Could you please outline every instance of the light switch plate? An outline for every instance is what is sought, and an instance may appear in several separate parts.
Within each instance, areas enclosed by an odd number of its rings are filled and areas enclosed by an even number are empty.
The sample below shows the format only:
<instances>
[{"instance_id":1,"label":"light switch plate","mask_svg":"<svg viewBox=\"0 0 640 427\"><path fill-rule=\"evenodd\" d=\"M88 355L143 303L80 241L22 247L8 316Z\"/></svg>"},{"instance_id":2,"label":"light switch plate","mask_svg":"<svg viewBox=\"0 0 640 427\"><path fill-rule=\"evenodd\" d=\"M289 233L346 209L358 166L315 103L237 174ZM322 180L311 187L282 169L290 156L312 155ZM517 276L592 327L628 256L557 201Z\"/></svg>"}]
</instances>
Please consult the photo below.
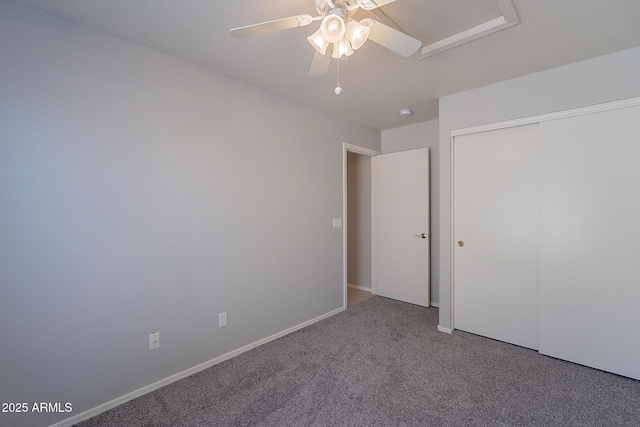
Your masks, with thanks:
<instances>
[{"instance_id":1,"label":"light switch plate","mask_svg":"<svg viewBox=\"0 0 640 427\"><path fill-rule=\"evenodd\" d=\"M333 227L334 229L338 228L342 228L342 218L334 218L333 221Z\"/></svg>"},{"instance_id":2,"label":"light switch plate","mask_svg":"<svg viewBox=\"0 0 640 427\"><path fill-rule=\"evenodd\" d=\"M227 312L221 312L223 313L219 313L219 327L223 327L227 325Z\"/></svg>"},{"instance_id":3,"label":"light switch plate","mask_svg":"<svg viewBox=\"0 0 640 427\"><path fill-rule=\"evenodd\" d=\"M159 332L156 332L149 335L149 349L150 351L156 349L160 347L160 336Z\"/></svg>"}]
</instances>

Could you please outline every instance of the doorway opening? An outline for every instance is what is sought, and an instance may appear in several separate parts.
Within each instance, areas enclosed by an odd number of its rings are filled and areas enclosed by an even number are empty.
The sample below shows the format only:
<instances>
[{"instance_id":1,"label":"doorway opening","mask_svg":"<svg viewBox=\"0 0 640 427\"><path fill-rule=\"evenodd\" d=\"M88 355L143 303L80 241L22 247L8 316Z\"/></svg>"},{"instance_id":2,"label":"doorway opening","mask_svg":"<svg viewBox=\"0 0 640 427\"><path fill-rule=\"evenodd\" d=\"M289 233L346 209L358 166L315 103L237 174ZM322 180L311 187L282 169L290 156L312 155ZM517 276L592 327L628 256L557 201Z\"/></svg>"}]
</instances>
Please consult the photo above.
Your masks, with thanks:
<instances>
[{"instance_id":1,"label":"doorway opening","mask_svg":"<svg viewBox=\"0 0 640 427\"><path fill-rule=\"evenodd\" d=\"M344 143L343 148L343 227L344 304L345 308L369 298L375 294L375 290L373 278L372 245L372 169L373 165L372 158L380 153L376 151Z\"/></svg>"}]
</instances>

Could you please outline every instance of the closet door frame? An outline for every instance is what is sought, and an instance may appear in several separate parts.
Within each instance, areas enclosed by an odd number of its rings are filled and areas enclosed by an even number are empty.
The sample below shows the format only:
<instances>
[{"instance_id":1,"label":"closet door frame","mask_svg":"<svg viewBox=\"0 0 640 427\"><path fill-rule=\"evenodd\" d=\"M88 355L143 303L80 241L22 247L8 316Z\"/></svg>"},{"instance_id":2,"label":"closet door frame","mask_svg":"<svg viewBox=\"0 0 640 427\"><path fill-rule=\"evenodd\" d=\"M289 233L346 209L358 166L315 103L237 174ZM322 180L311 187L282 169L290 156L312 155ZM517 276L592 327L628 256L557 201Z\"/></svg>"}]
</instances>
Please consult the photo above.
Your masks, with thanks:
<instances>
[{"instance_id":1,"label":"closet door frame","mask_svg":"<svg viewBox=\"0 0 640 427\"><path fill-rule=\"evenodd\" d=\"M454 184L456 168L455 157L455 138L458 136L501 129L532 124L601 112L638 106L640 106L640 97L632 98L555 112L506 121L483 125L459 129L451 131L450 140L450 157L451 161L450 174L451 189L450 200L450 221L451 226L449 239L450 241L450 270L451 278L450 295L451 331L456 330L455 319L455 209L455 186Z\"/></svg>"}]
</instances>

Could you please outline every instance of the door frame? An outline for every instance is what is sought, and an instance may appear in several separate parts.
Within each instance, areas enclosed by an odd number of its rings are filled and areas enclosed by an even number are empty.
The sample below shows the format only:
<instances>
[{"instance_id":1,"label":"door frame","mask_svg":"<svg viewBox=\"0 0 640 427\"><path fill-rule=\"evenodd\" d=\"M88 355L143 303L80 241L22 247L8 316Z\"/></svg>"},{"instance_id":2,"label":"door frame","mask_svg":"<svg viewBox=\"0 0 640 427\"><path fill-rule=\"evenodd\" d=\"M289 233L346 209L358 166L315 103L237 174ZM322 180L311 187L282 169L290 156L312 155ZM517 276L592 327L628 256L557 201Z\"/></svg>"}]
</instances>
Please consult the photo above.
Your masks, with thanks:
<instances>
[{"instance_id":1,"label":"door frame","mask_svg":"<svg viewBox=\"0 0 640 427\"><path fill-rule=\"evenodd\" d=\"M455 217L455 138L459 136L514 127L594 113L636 106L640 105L640 96L626 99L581 107L567 109L555 112L531 116L518 119L502 121L488 124L464 128L451 131L450 136L450 232L449 240L450 260L450 329L438 326L438 330L442 332L451 333L455 330Z\"/></svg>"},{"instance_id":2,"label":"door frame","mask_svg":"<svg viewBox=\"0 0 640 427\"><path fill-rule=\"evenodd\" d=\"M367 148L343 142L343 180L342 184L343 192L343 213L342 211L343 224L342 232L343 244L343 310L347 308L348 271L347 232L348 223L347 218L347 153L350 152L361 155L367 156L373 158L381 154L381 152ZM375 294L375 259L374 236L374 231L372 226L371 235L372 254L371 267L372 293ZM374 190L375 182L371 178L371 206L372 224L373 221L375 202ZM371 175L373 179L374 174L375 162L371 161Z\"/></svg>"}]
</instances>

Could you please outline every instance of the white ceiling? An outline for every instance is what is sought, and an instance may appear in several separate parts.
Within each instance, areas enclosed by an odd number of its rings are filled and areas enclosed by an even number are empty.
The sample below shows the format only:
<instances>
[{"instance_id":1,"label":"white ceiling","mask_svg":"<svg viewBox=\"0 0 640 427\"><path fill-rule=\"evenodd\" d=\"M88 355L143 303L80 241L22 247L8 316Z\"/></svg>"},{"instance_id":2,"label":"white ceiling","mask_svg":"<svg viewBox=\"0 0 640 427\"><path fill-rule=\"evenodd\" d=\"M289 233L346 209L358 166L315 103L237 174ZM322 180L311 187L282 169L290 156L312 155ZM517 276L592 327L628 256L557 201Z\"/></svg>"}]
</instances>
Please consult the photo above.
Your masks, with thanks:
<instances>
[{"instance_id":1,"label":"white ceiling","mask_svg":"<svg viewBox=\"0 0 640 427\"><path fill-rule=\"evenodd\" d=\"M231 28L304 13L317 15L312 0L24 0L22 1L143 45L165 52L296 100L329 111L370 127L381 130L438 118L438 97L640 45L640 0L513 0L519 24L421 60L419 52L409 58L402 57L370 41L340 66L341 96L333 94L336 83L336 60L325 77L309 77L308 72L314 53L306 38L317 29L318 23L249 39L237 40L228 34ZM497 0L398 0L383 7L376 18L390 25L396 24L407 33L427 45L500 16L501 12ZM400 118L399 110L410 107L415 114L409 119ZM365 12L360 11L355 18L365 17Z\"/></svg>"}]
</instances>

